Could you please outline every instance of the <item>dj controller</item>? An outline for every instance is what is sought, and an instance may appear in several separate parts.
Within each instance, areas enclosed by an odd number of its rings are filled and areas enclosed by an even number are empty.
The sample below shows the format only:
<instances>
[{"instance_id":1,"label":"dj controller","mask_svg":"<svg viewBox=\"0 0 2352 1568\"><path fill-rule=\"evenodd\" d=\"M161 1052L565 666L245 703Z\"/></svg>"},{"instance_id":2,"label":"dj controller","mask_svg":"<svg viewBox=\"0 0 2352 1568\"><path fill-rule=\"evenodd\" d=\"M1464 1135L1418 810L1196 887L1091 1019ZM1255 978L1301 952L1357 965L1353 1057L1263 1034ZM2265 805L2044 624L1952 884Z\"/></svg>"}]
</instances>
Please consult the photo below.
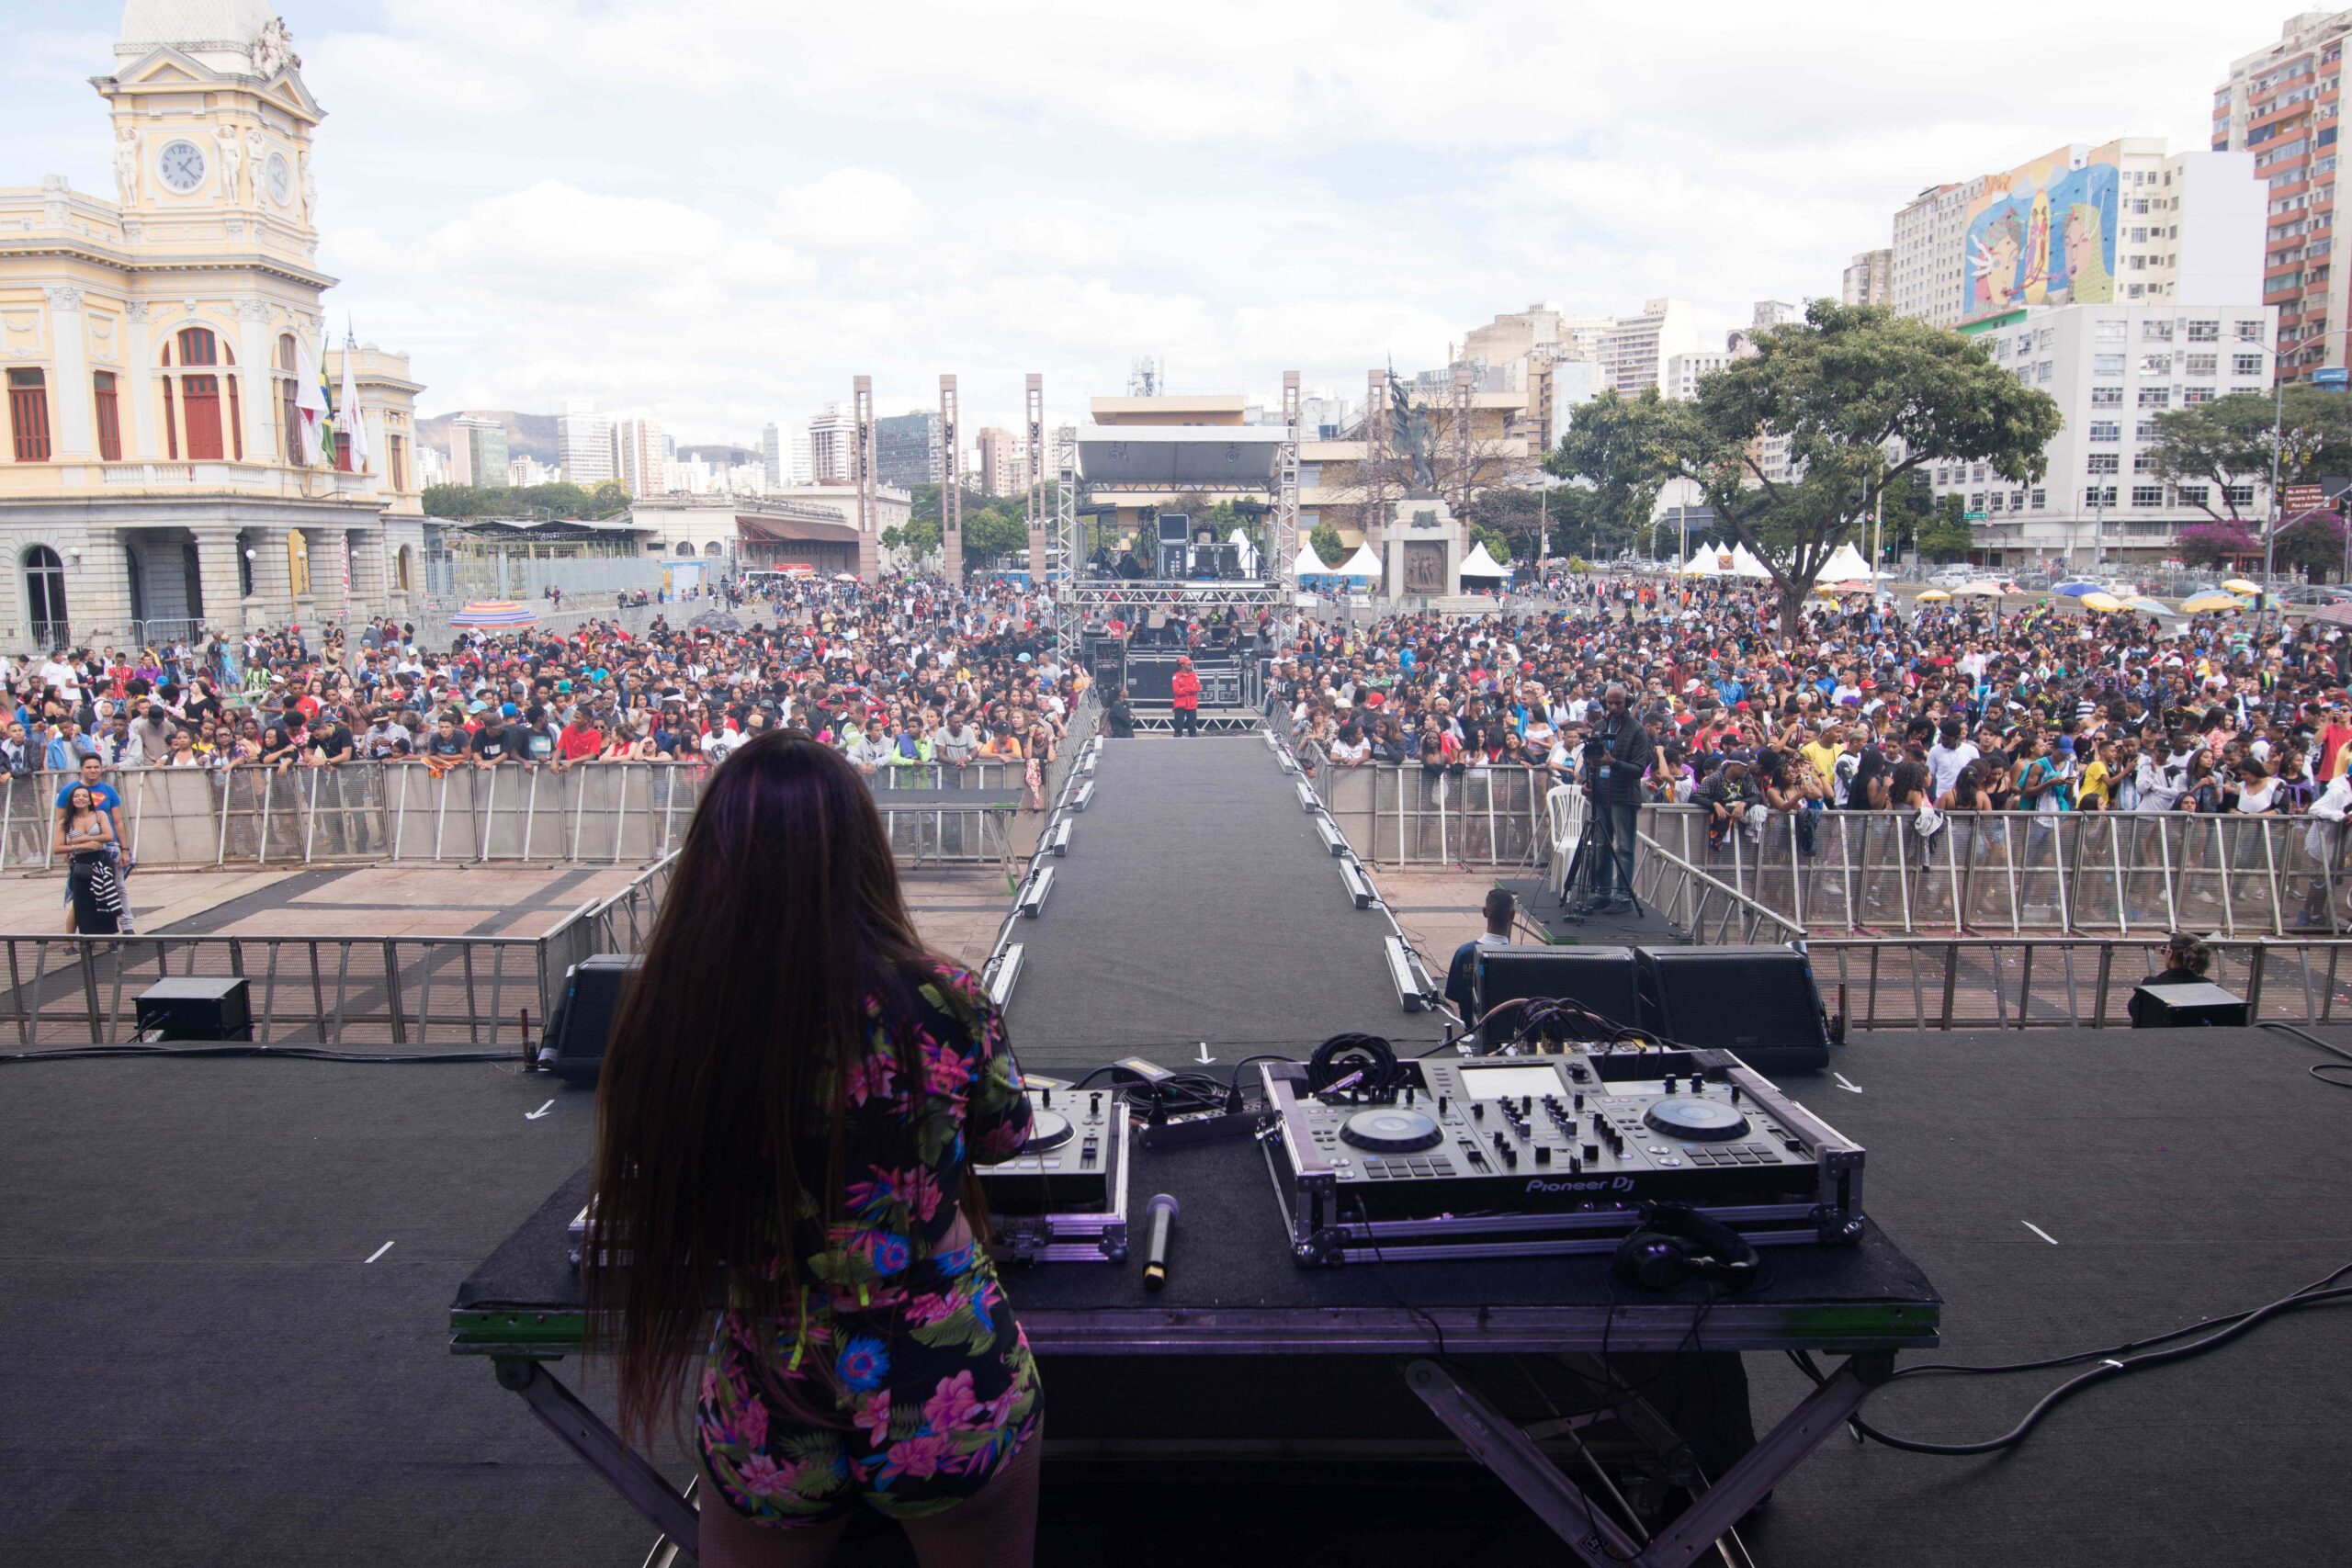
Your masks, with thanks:
<instances>
[{"instance_id":1,"label":"dj controller","mask_svg":"<svg viewBox=\"0 0 2352 1568\"><path fill-rule=\"evenodd\" d=\"M1307 1267L1378 1255L1382 1259L1524 1256L1609 1250L1635 1227L1649 1202L1682 1202L1739 1230L1750 1243L1854 1241L1860 1235L1862 1150L1727 1053L1579 1045L1543 1055L1396 1061L1383 1067L1385 1079L1317 1091L1308 1065L1268 1062L1259 1068L1272 1122L1264 1140L1298 1263Z\"/></svg>"},{"instance_id":2,"label":"dj controller","mask_svg":"<svg viewBox=\"0 0 2352 1568\"><path fill-rule=\"evenodd\" d=\"M1031 1106L1032 1135L1019 1155L998 1164L972 1168L987 1203L993 1253L1009 1261L1120 1261L1127 1255L1128 1107L1121 1091L1033 1086L1026 1091Z\"/></svg>"}]
</instances>

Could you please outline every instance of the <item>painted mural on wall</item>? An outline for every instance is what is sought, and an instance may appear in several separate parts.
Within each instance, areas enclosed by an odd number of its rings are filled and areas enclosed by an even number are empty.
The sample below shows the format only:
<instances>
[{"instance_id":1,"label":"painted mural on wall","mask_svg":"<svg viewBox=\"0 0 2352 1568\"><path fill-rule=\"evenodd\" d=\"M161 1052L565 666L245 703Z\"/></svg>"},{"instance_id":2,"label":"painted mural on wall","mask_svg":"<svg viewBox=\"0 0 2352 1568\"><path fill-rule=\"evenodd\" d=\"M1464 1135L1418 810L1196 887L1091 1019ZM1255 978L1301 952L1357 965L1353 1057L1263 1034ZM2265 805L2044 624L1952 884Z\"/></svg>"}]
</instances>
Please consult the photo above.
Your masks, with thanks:
<instances>
[{"instance_id":1,"label":"painted mural on wall","mask_svg":"<svg viewBox=\"0 0 2352 1568\"><path fill-rule=\"evenodd\" d=\"M2110 302L2115 297L2113 276L2120 190L2120 147L2113 142L2098 148L2067 147L1988 179L1972 209L1964 241L1965 318L1973 319L2024 306Z\"/></svg>"}]
</instances>

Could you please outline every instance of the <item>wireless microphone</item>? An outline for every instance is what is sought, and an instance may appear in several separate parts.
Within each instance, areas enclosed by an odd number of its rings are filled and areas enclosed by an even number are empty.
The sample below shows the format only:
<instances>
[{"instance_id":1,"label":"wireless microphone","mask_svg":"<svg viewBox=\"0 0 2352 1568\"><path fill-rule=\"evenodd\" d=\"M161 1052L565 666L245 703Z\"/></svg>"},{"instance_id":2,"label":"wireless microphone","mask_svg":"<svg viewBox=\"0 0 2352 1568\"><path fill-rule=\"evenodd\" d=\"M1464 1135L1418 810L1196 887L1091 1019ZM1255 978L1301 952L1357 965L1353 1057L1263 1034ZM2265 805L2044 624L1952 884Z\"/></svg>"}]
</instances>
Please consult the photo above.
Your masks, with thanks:
<instances>
[{"instance_id":1,"label":"wireless microphone","mask_svg":"<svg viewBox=\"0 0 2352 1568\"><path fill-rule=\"evenodd\" d=\"M1172 1195L1159 1193L1150 1198L1146 1205L1147 1224L1147 1240L1144 1280L1147 1291L1157 1292L1165 1285L1167 1275L1167 1258L1172 1226L1181 1211L1178 1201Z\"/></svg>"}]
</instances>

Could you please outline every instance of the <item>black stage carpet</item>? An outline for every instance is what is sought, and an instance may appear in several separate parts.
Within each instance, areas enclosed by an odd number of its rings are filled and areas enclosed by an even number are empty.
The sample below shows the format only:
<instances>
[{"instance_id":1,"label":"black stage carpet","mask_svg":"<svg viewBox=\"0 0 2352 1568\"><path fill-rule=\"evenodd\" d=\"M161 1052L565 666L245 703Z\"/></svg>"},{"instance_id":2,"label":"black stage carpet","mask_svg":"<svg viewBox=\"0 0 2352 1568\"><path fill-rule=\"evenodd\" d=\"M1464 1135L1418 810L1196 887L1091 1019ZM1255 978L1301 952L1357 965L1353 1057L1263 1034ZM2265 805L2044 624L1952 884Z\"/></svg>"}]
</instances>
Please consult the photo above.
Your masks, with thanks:
<instances>
[{"instance_id":1,"label":"black stage carpet","mask_svg":"<svg viewBox=\"0 0 2352 1568\"><path fill-rule=\"evenodd\" d=\"M447 1310L460 1283L588 1155L590 1097L501 1066L349 1066L287 1061L174 1061L0 1066L0 1562L37 1564L413 1564L635 1568L651 1535L475 1360L447 1354ZM2003 1361L2111 1344L2279 1296L2352 1258L2352 1097L2304 1075L2319 1052L2264 1032L1869 1034L1836 1058L1840 1075L1792 1082L1802 1099L1870 1147L1868 1209L1944 1295L1948 1359ZM2343 1308L2285 1316L2209 1358L2101 1386L2060 1410L2009 1458L1943 1461L1833 1439L1794 1472L1748 1533L1761 1562L1827 1568L2336 1563L2352 1531L2352 1498L2341 1483L2343 1412L2352 1396ZM1293 1462L1263 1452L1206 1467L1047 1464L1045 1564L1344 1564L1367 1568L1563 1562L1497 1486L1458 1469L1408 1474L1358 1460ZM1871 1401L1869 1418L1909 1437L1971 1439L2004 1429L2063 1373L1994 1380L1915 1379ZM1797 1398L1797 1376L1772 1357L1749 1356L1760 1426ZM897 1549L856 1545L842 1568L910 1562ZM1208 740L1139 747L1153 761Z\"/></svg>"},{"instance_id":2,"label":"black stage carpet","mask_svg":"<svg viewBox=\"0 0 2352 1568\"><path fill-rule=\"evenodd\" d=\"M1118 739L1105 742L1091 807L1073 819L1072 840L1039 919L1017 923L1025 960L1007 1016L1013 1044L1024 1065L1057 1072L1139 1052L1166 1066L1199 1065L1201 1042L1219 1064L1259 1051L1309 1047L1332 1033L1361 1029L1404 1044L1442 1038L1435 1014L1402 1012L1382 953L1388 925L1376 912L1356 910L1293 786L1259 738L1251 736Z\"/></svg>"}]
</instances>

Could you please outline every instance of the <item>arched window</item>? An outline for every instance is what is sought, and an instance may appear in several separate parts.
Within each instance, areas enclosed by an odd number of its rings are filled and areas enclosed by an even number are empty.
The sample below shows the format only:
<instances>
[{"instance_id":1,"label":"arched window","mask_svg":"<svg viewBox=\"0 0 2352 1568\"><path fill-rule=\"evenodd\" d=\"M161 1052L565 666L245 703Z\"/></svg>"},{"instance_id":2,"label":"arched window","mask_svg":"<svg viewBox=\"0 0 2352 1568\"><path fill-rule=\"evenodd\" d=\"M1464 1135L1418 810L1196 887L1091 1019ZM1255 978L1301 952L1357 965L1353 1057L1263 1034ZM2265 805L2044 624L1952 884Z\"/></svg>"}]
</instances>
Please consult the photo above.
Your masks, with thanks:
<instances>
[{"instance_id":1,"label":"arched window","mask_svg":"<svg viewBox=\"0 0 2352 1568\"><path fill-rule=\"evenodd\" d=\"M167 457L176 460L184 449L189 460L218 460L228 456L243 458L240 392L232 352L211 330L200 327L186 327L166 341L164 352L163 394Z\"/></svg>"},{"instance_id":2,"label":"arched window","mask_svg":"<svg viewBox=\"0 0 2352 1568\"><path fill-rule=\"evenodd\" d=\"M675 547L675 554L680 557L691 557L695 553L693 545L689 542L682 542Z\"/></svg>"},{"instance_id":3,"label":"arched window","mask_svg":"<svg viewBox=\"0 0 2352 1568\"><path fill-rule=\"evenodd\" d=\"M304 466L298 397L298 353L295 337L289 333L279 335L276 351L275 391L280 432L280 448L285 462L291 466Z\"/></svg>"},{"instance_id":4,"label":"arched window","mask_svg":"<svg viewBox=\"0 0 2352 1568\"><path fill-rule=\"evenodd\" d=\"M397 590L404 593L412 592L412 548L401 545L395 553L395 582Z\"/></svg>"},{"instance_id":5,"label":"arched window","mask_svg":"<svg viewBox=\"0 0 2352 1568\"><path fill-rule=\"evenodd\" d=\"M709 541L704 547L704 554L707 557L718 557L723 553L721 545L717 541Z\"/></svg>"},{"instance_id":6,"label":"arched window","mask_svg":"<svg viewBox=\"0 0 2352 1568\"><path fill-rule=\"evenodd\" d=\"M292 596L300 598L310 596L311 588L307 540L301 529L291 529L288 533L287 547Z\"/></svg>"},{"instance_id":7,"label":"arched window","mask_svg":"<svg viewBox=\"0 0 2352 1568\"><path fill-rule=\"evenodd\" d=\"M24 552L22 566L31 637L35 646L62 648L70 642L63 565L55 550L45 545L37 545Z\"/></svg>"}]
</instances>

